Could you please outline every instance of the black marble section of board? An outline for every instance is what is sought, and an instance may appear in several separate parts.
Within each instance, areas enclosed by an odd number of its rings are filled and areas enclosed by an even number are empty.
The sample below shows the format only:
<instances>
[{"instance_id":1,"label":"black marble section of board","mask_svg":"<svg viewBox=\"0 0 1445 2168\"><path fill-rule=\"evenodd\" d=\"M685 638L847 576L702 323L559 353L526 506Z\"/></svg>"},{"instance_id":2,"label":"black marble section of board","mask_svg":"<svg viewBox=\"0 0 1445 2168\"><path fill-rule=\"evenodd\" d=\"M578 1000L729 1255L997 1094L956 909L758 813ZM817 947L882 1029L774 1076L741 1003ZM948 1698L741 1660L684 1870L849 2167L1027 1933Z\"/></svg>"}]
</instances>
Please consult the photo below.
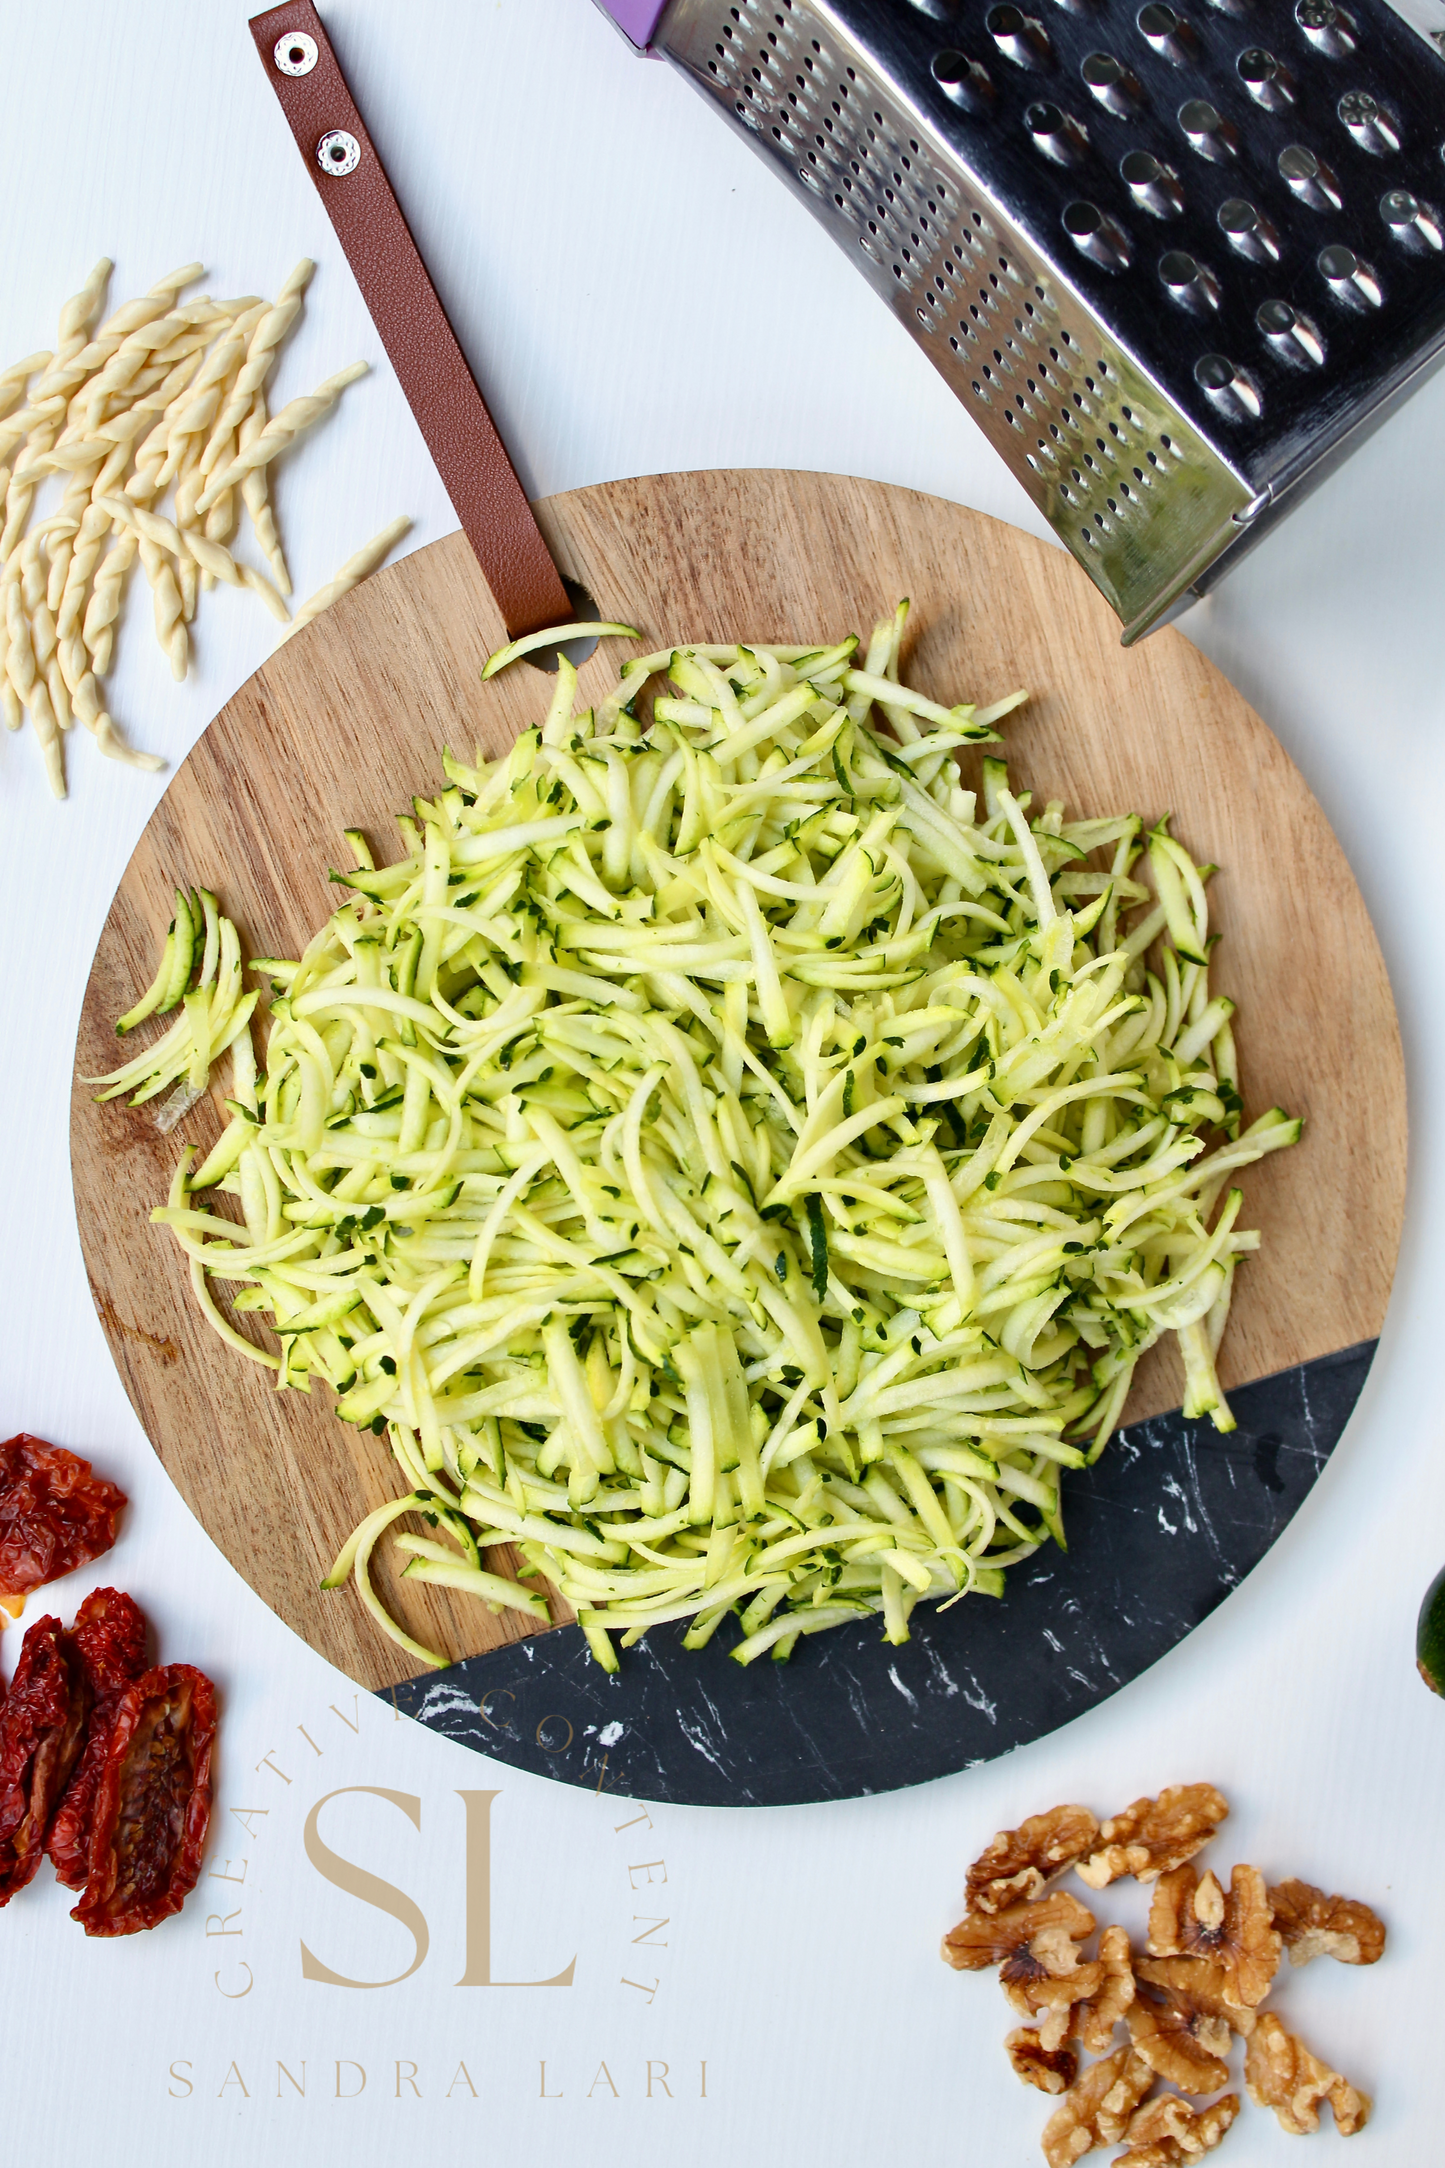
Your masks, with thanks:
<instances>
[{"instance_id":1,"label":"black marble section of board","mask_svg":"<svg viewBox=\"0 0 1445 2168\"><path fill-rule=\"evenodd\" d=\"M1225 1436L1174 1411L1121 1430L1097 1466L1065 1477L1067 1554L1050 1545L1008 1576L1005 1597L914 1608L909 1644L889 1647L873 1617L799 1642L786 1664L763 1657L745 1669L728 1660L730 1621L701 1652L681 1648L682 1626L658 1628L608 1676L591 1659L579 1629L571 1626L474 1658L388 1691L402 1712L505 1763L581 1786L659 1802L734 1807L808 1803L884 1792L970 1767L1053 1731L1135 1679L1205 1618L1261 1559L1302 1502L1340 1436L1362 1388L1377 1343L1370 1341L1232 1391L1238 1429Z\"/></svg>"}]
</instances>

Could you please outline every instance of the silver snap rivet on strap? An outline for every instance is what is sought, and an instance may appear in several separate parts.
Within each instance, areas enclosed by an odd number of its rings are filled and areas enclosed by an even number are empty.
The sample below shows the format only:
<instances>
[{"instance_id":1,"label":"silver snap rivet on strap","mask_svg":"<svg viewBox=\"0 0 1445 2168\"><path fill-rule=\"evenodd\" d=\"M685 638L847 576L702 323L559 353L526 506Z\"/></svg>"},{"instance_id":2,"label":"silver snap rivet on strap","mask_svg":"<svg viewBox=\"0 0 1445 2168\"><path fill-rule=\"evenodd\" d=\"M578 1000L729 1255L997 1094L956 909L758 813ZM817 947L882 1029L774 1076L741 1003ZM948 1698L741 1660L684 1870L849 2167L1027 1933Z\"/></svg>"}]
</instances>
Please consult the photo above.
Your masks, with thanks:
<instances>
[{"instance_id":1,"label":"silver snap rivet on strap","mask_svg":"<svg viewBox=\"0 0 1445 2168\"><path fill-rule=\"evenodd\" d=\"M276 67L287 76L297 77L308 73L317 65L318 51L314 38L303 32L292 32L284 35L276 42L273 55Z\"/></svg>"},{"instance_id":2,"label":"silver snap rivet on strap","mask_svg":"<svg viewBox=\"0 0 1445 2168\"><path fill-rule=\"evenodd\" d=\"M355 136L344 130L333 130L322 136L316 147L316 160L322 171L334 177L342 177L354 171L360 162L360 146Z\"/></svg>"}]
</instances>

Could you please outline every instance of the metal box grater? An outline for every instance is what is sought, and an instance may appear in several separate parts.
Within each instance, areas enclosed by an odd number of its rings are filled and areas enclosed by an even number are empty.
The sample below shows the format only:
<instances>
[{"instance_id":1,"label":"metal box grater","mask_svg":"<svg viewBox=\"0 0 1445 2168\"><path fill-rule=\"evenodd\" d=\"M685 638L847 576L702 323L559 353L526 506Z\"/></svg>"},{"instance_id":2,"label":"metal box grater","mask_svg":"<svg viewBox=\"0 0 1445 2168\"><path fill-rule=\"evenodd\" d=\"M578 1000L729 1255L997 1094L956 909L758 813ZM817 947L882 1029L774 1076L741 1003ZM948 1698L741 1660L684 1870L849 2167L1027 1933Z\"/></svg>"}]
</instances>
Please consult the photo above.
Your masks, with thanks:
<instances>
[{"instance_id":1,"label":"metal box grater","mask_svg":"<svg viewBox=\"0 0 1445 2168\"><path fill-rule=\"evenodd\" d=\"M1439 359L1445 342L1445 61L1385 0L1188 0L1188 15L1157 0L1032 0L1037 10L979 0L603 0L627 32L679 66L781 171L897 312L1121 619L1127 645L1205 589Z\"/></svg>"}]
</instances>

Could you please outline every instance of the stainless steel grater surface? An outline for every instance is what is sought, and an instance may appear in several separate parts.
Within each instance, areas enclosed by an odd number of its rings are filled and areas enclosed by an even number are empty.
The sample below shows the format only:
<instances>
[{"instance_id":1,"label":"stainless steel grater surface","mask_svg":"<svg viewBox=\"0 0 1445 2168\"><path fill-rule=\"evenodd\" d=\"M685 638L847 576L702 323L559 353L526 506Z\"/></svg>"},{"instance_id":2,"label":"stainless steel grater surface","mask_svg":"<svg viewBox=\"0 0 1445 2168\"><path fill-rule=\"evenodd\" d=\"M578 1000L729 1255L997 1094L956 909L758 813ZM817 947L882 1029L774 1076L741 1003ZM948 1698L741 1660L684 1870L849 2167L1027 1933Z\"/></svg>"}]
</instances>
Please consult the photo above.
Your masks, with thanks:
<instances>
[{"instance_id":1,"label":"stainless steel grater surface","mask_svg":"<svg viewBox=\"0 0 1445 2168\"><path fill-rule=\"evenodd\" d=\"M1445 343L1445 61L1382 0L1190 0L1187 15L1157 0L1036 0L1038 11L980 0L688 0L613 0L608 11L682 69L786 176L901 317L1122 620L1127 644L1206 587L1438 359Z\"/></svg>"}]
</instances>

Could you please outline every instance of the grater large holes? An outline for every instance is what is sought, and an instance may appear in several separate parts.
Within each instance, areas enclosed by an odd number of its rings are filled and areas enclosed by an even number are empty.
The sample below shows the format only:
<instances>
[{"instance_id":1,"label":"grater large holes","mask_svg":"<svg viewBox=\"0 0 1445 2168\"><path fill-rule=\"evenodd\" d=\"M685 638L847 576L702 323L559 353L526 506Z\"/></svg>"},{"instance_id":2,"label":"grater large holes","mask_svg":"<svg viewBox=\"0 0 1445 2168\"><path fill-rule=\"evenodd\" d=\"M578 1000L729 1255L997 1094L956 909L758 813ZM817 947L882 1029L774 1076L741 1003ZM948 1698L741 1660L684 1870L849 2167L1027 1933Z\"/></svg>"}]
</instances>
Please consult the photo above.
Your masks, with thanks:
<instances>
[{"instance_id":1,"label":"grater large holes","mask_svg":"<svg viewBox=\"0 0 1445 2168\"><path fill-rule=\"evenodd\" d=\"M1101 51L1088 54L1081 64L1081 75L1092 96L1104 109L1117 117L1126 117L1139 110L1143 103L1142 91L1132 72L1113 55Z\"/></svg>"},{"instance_id":2,"label":"grater large holes","mask_svg":"<svg viewBox=\"0 0 1445 2168\"><path fill-rule=\"evenodd\" d=\"M1294 103L1295 93L1293 78L1272 53L1261 47L1249 47L1240 53L1236 62L1236 69L1252 100L1266 111L1282 111Z\"/></svg>"},{"instance_id":3,"label":"grater large holes","mask_svg":"<svg viewBox=\"0 0 1445 2168\"><path fill-rule=\"evenodd\" d=\"M1021 68L1035 70L1052 66L1053 54L1051 42L1041 22L1025 14L1008 0L991 7L985 16L985 27L1003 56Z\"/></svg>"},{"instance_id":4,"label":"grater large holes","mask_svg":"<svg viewBox=\"0 0 1445 2168\"><path fill-rule=\"evenodd\" d=\"M1318 253L1317 267L1333 298L1340 305L1358 312L1382 306L1383 290L1373 269L1344 244L1332 244Z\"/></svg>"},{"instance_id":5,"label":"grater large holes","mask_svg":"<svg viewBox=\"0 0 1445 2168\"><path fill-rule=\"evenodd\" d=\"M1238 132L1207 99L1190 99L1181 104L1178 113L1179 124L1194 151L1207 162L1222 163L1234 158L1238 149Z\"/></svg>"},{"instance_id":6,"label":"grater large holes","mask_svg":"<svg viewBox=\"0 0 1445 2168\"><path fill-rule=\"evenodd\" d=\"M1117 222L1091 202L1077 199L1065 208L1062 220L1064 228L1077 248L1092 261L1113 273L1127 269L1132 258L1128 238Z\"/></svg>"},{"instance_id":7,"label":"grater large holes","mask_svg":"<svg viewBox=\"0 0 1445 2168\"><path fill-rule=\"evenodd\" d=\"M1352 17L1330 0L1299 0L1295 10L1296 21L1315 50L1331 58L1342 58L1354 51L1357 41L1357 29Z\"/></svg>"},{"instance_id":8,"label":"grater large holes","mask_svg":"<svg viewBox=\"0 0 1445 2168\"><path fill-rule=\"evenodd\" d=\"M1139 9L1136 19L1138 31L1155 52L1176 66L1186 65L1197 53L1197 40L1188 21L1159 0L1150 0L1148 4Z\"/></svg>"},{"instance_id":9,"label":"grater large holes","mask_svg":"<svg viewBox=\"0 0 1445 2168\"><path fill-rule=\"evenodd\" d=\"M994 87L985 67L957 49L949 49L934 56L931 66L933 79L951 101L966 111L976 114L985 113L994 98Z\"/></svg>"},{"instance_id":10,"label":"grater large holes","mask_svg":"<svg viewBox=\"0 0 1445 2168\"><path fill-rule=\"evenodd\" d=\"M1026 107L1023 120L1036 149L1050 161L1065 167L1073 167L1082 163L1088 148L1087 135L1079 123L1050 101L1037 101Z\"/></svg>"},{"instance_id":11,"label":"grater large holes","mask_svg":"<svg viewBox=\"0 0 1445 2168\"><path fill-rule=\"evenodd\" d=\"M1256 325L1276 359L1289 368L1306 368L1323 366L1326 348L1318 329L1310 319L1280 297L1270 297L1256 309Z\"/></svg>"},{"instance_id":12,"label":"grater large holes","mask_svg":"<svg viewBox=\"0 0 1445 2168\"><path fill-rule=\"evenodd\" d=\"M1137 149L1127 153L1121 162L1120 172L1136 204L1153 216L1165 219L1177 217L1183 211L1183 197L1176 172L1146 151Z\"/></svg>"},{"instance_id":13,"label":"grater large holes","mask_svg":"<svg viewBox=\"0 0 1445 2168\"><path fill-rule=\"evenodd\" d=\"M1202 356L1194 366L1194 378L1216 411L1227 419L1238 421L1258 419L1263 410L1263 402L1257 384L1249 372L1236 366L1228 357L1214 353ZM1148 458L1157 466L1152 452Z\"/></svg>"},{"instance_id":14,"label":"grater large holes","mask_svg":"<svg viewBox=\"0 0 1445 2168\"><path fill-rule=\"evenodd\" d=\"M1345 92L1338 102L1337 114L1357 146L1373 155L1384 156L1400 150L1402 137L1399 120L1385 105L1363 90Z\"/></svg>"},{"instance_id":15,"label":"grater large holes","mask_svg":"<svg viewBox=\"0 0 1445 2168\"><path fill-rule=\"evenodd\" d=\"M1312 208L1320 210L1339 210L1343 203L1342 192L1331 168L1307 145L1294 144L1285 147L1279 154L1277 162L1278 170L1297 199Z\"/></svg>"},{"instance_id":16,"label":"grater large holes","mask_svg":"<svg viewBox=\"0 0 1445 2168\"><path fill-rule=\"evenodd\" d=\"M1178 306L1196 314L1203 314L1219 307L1220 293L1218 282L1208 268L1184 250L1170 250L1159 259L1158 277L1168 298Z\"/></svg>"},{"instance_id":17,"label":"grater large holes","mask_svg":"<svg viewBox=\"0 0 1445 2168\"><path fill-rule=\"evenodd\" d=\"M1218 209L1217 221L1232 249L1248 260L1256 262L1277 261L1280 254L1279 238L1275 228L1246 198L1228 198Z\"/></svg>"},{"instance_id":18,"label":"grater large holes","mask_svg":"<svg viewBox=\"0 0 1445 2168\"><path fill-rule=\"evenodd\" d=\"M1392 240L1413 253L1421 254L1440 250L1445 243L1445 227L1438 212L1406 190L1391 190L1382 197L1379 205L1380 215Z\"/></svg>"}]
</instances>

